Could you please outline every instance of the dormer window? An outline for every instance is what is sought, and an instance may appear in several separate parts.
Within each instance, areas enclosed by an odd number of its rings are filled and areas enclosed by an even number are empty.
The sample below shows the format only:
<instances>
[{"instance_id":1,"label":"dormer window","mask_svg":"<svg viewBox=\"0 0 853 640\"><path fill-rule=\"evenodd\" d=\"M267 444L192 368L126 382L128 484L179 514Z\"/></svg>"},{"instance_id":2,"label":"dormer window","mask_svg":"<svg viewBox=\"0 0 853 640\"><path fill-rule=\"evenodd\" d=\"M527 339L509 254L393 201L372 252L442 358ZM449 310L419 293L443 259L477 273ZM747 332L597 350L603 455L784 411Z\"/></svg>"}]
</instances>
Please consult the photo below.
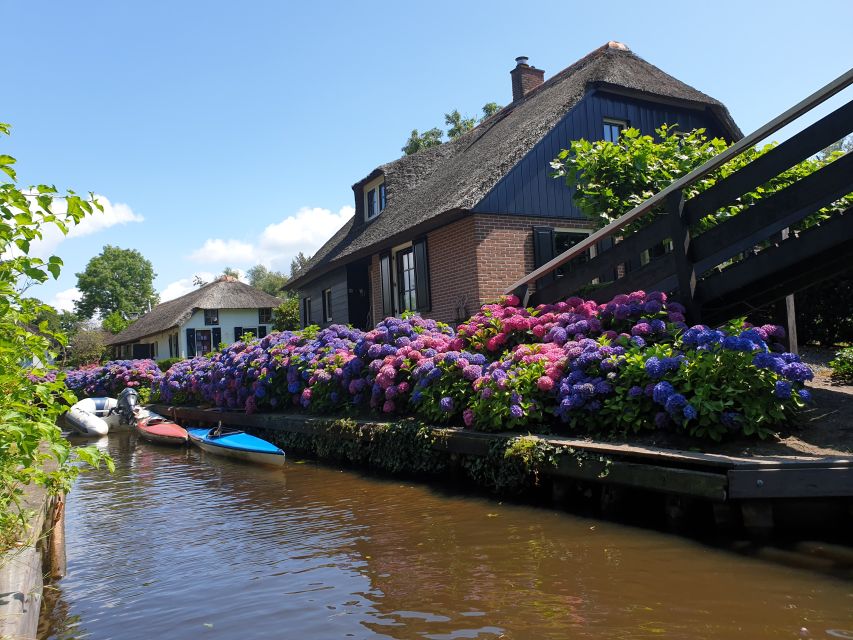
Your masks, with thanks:
<instances>
[{"instance_id":1,"label":"dormer window","mask_svg":"<svg viewBox=\"0 0 853 640\"><path fill-rule=\"evenodd\" d=\"M370 220L376 217L386 207L386 193L384 181L384 177L380 177L364 186L365 202L365 219Z\"/></svg>"}]
</instances>

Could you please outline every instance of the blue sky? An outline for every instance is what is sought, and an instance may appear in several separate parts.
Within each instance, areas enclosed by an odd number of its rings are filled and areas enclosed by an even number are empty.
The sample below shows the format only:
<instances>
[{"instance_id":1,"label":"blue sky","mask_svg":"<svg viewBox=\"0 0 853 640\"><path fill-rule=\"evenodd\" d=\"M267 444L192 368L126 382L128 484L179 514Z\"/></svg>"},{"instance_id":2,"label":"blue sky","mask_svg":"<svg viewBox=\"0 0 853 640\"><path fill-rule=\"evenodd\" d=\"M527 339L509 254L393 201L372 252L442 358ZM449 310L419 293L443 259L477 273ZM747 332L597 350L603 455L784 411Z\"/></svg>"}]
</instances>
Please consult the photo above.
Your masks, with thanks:
<instances>
[{"instance_id":1,"label":"blue sky","mask_svg":"<svg viewBox=\"0 0 853 640\"><path fill-rule=\"evenodd\" d=\"M21 183L44 182L101 195L109 210L64 240L53 236L39 250L58 253L67 263L60 280L32 289L32 293L58 306L70 306L77 273L106 243L139 250L155 264L155 287L169 298L186 291L194 273L219 273L225 266L246 269L259 262L286 271L296 251L313 252L351 213L353 184L380 164L397 158L410 130L443 125L442 114L454 108L473 116L489 100L506 105L511 99L509 72L516 56L525 55L549 77L610 39L625 42L640 56L687 83L724 102L744 132L750 132L853 65L853 2L559 2L539 3L499 2L225 2L206 0L126 2L6 0L1 4L5 30L5 99L0 119L14 126L1 151L17 157Z\"/></svg>"}]
</instances>

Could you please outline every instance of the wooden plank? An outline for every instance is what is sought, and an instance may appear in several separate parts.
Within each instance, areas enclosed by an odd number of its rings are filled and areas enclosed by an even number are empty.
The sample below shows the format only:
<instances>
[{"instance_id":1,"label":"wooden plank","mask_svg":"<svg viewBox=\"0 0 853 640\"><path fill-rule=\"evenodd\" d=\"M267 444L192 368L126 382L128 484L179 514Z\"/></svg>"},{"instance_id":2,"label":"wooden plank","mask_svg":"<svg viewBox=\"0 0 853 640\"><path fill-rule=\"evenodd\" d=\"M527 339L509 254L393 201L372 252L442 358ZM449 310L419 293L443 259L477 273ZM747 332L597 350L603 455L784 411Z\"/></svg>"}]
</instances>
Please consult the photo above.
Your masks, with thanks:
<instances>
[{"instance_id":1,"label":"wooden plank","mask_svg":"<svg viewBox=\"0 0 853 640\"><path fill-rule=\"evenodd\" d=\"M811 125L741 169L720 181L705 191L690 199L685 205L685 218L690 225L696 224L700 219L735 201L743 194L765 183L782 172L846 136L850 132L853 121L853 101L850 101L819 121Z\"/></svg>"},{"instance_id":2,"label":"wooden plank","mask_svg":"<svg viewBox=\"0 0 853 640\"><path fill-rule=\"evenodd\" d=\"M586 460L565 455L560 458L557 468L547 469L542 473L550 476L626 486L669 494L695 497L721 502L726 500L728 479L725 474L690 470L619 461L602 462L597 460Z\"/></svg>"},{"instance_id":3,"label":"wooden plank","mask_svg":"<svg viewBox=\"0 0 853 640\"><path fill-rule=\"evenodd\" d=\"M663 203L671 193L683 190L741 153L774 133L853 83L853 68L840 76L752 133L728 148L614 221L589 236L589 237L507 287L503 293L509 293L521 285L530 283L559 267L585 252L601 240L612 236L631 223Z\"/></svg>"},{"instance_id":4,"label":"wooden plank","mask_svg":"<svg viewBox=\"0 0 853 640\"><path fill-rule=\"evenodd\" d=\"M820 468L772 470L758 469L732 469L727 472L729 483L729 495L731 499L799 498L816 497L853 497L853 472L849 466Z\"/></svg>"},{"instance_id":5,"label":"wooden plank","mask_svg":"<svg viewBox=\"0 0 853 640\"><path fill-rule=\"evenodd\" d=\"M669 236L669 227L665 216L659 216L654 222L638 230L622 241L603 251L590 260L582 264L568 268L564 276L536 291L535 299L541 302L546 302L562 299L572 295L595 278L600 277L602 272L607 269L612 270L614 265L638 256L646 249L663 240Z\"/></svg>"},{"instance_id":6,"label":"wooden plank","mask_svg":"<svg viewBox=\"0 0 853 640\"><path fill-rule=\"evenodd\" d=\"M668 277L672 276L675 270L674 256L671 252L651 261L638 270L630 272L625 276L591 292L585 296L599 302L606 302L619 293L627 293L638 289L653 290L661 290L662 283L666 281Z\"/></svg>"},{"instance_id":7,"label":"wooden plank","mask_svg":"<svg viewBox=\"0 0 853 640\"><path fill-rule=\"evenodd\" d=\"M678 284L678 300L685 306L687 323L691 325L699 321L699 309L695 296L697 281L696 269L693 263L691 244L692 240L690 230L683 218L683 211L684 203L683 192L679 191L669 196L667 200L667 214L673 245L673 265Z\"/></svg>"},{"instance_id":8,"label":"wooden plank","mask_svg":"<svg viewBox=\"0 0 853 640\"><path fill-rule=\"evenodd\" d=\"M791 238L752 257L700 281L697 286L697 297L704 305L733 294L763 281L779 283L778 287L787 289L784 293L792 293L794 289L787 288L783 271L788 270L792 279L801 278L811 269L818 270L823 262L833 264L840 258L849 260L848 245L853 239L853 213L849 209L843 214L838 214L816 227L806 231L796 238ZM812 279L807 277L806 284Z\"/></svg>"},{"instance_id":9,"label":"wooden plank","mask_svg":"<svg viewBox=\"0 0 853 640\"><path fill-rule=\"evenodd\" d=\"M702 273L731 258L758 245L783 229L793 225L812 213L836 201L853 190L853 154L848 154L767 198L763 199L735 216L724 221L693 239L694 257Z\"/></svg>"}]
</instances>

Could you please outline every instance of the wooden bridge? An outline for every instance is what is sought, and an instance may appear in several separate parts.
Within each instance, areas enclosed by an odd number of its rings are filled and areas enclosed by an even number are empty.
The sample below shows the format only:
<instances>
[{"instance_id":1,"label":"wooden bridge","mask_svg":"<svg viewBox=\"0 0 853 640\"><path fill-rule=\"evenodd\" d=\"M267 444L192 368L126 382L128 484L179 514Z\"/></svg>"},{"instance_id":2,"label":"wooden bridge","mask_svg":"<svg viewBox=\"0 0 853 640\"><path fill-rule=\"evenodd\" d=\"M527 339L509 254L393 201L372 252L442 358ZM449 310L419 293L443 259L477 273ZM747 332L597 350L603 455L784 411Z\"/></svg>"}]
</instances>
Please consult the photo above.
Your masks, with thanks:
<instances>
[{"instance_id":1,"label":"wooden bridge","mask_svg":"<svg viewBox=\"0 0 853 640\"><path fill-rule=\"evenodd\" d=\"M810 215L853 192L853 153L849 153L701 233L696 227L702 219L731 204L798 163L810 157L853 132L853 99L698 195L685 199L684 190L853 84L853 68L840 77L657 194L507 288L505 293L515 293L527 304L549 303L582 292L584 296L604 303L615 295L639 289L669 291L686 306L688 323L718 324L775 301L787 299L788 329L796 346L792 293L853 267L853 213L848 209L799 232L788 231ZM636 264L639 255L664 245L671 248L641 266ZM587 253L591 247L599 248L596 256L581 264L569 265L570 261ZM617 240L603 250L601 241Z\"/></svg>"}]
</instances>

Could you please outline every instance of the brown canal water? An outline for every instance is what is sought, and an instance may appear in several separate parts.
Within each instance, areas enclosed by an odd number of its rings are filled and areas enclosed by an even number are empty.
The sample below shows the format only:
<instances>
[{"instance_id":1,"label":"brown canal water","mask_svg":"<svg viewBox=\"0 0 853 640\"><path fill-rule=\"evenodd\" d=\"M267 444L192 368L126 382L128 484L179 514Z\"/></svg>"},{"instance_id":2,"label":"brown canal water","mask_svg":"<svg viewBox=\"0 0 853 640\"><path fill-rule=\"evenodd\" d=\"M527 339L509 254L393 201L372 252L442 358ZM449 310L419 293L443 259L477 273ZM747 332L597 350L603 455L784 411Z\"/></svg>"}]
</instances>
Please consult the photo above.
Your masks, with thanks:
<instances>
[{"instance_id":1,"label":"brown canal water","mask_svg":"<svg viewBox=\"0 0 853 640\"><path fill-rule=\"evenodd\" d=\"M117 462L116 473L94 472L81 476L67 502L68 576L55 584L42 623L40 638L143 639L512 638L516 639L577 638L853 638L853 584L734 555L674 536L542 509L500 503L483 498L443 493L426 485L376 478L311 463L288 462L284 469L265 469L204 455L196 449L169 449L143 444L130 435L116 435L102 441Z\"/></svg>"}]
</instances>

